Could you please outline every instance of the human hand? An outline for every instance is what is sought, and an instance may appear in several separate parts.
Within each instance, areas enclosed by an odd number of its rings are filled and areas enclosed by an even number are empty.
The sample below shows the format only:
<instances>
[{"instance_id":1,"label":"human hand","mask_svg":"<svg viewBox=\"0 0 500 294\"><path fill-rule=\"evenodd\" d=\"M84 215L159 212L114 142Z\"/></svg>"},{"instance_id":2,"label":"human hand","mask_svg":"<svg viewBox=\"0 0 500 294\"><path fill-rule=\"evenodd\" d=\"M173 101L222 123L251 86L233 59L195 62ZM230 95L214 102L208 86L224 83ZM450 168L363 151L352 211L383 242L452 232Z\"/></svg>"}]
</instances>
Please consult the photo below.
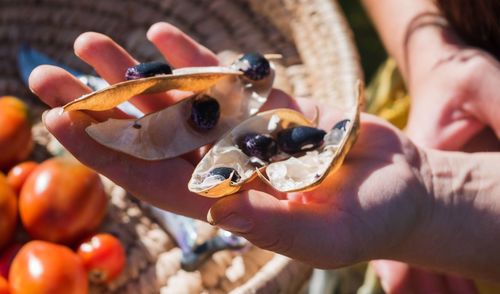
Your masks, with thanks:
<instances>
[{"instance_id":1,"label":"human hand","mask_svg":"<svg viewBox=\"0 0 500 294\"><path fill-rule=\"evenodd\" d=\"M421 181L419 169L424 166L420 151L398 130L378 118L368 115L361 115L361 131L358 139L343 165L337 172L330 174L324 182L314 190L309 192L288 194L288 199L280 199L264 192L252 190L225 197L217 201L210 209L208 219L210 223L242 236L258 246L303 261L316 267L331 268L350 264L376 257L391 256L395 257L398 251L403 249L405 243L419 223L419 216L427 204L426 189ZM332 108L320 106L320 128L329 129L333 124ZM299 108L307 102L299 101Z\"/></svg>"},{"instance_id":2,"label":"human hand","mask_svg":"<svg viewBox=\"0 0 500 294\"><path fill-rule=\"evenodd\" d=\"M408 61L406 77L412 99L412 105L407 129L407 133L418 145L446 150L460 150L484 128L489 127L495 131L497 137L500 137L500 118L496 112L496 108L491 106L500 105L500 94L497 90L497 86L500 81L500 62L488 53L480 49L467 46L447 27L433 27L421 32L416 32L408 44ZM497 149L498 143L493 145Z\"/></svg>"}]
</instances>

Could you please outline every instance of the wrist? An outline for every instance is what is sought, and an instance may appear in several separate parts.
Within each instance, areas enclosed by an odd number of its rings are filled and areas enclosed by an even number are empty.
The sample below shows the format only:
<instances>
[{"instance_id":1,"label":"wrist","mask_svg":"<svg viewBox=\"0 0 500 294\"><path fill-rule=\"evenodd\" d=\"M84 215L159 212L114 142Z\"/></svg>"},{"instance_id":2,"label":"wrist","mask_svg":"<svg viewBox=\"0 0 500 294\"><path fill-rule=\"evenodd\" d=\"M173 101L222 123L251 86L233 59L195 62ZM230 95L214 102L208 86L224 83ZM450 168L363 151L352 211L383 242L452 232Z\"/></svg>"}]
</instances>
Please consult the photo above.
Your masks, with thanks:
<instances>
[{"instance_id":1,"label":"wrist","mask_svg":"<svg viewBox=\"0 0 500 294\"><path fill-rule=\"evenodd\" d=\"M399 57L398 63L410 91L418 87L419 83L424 82L434 68L440 64L450 59L463 44L459 37L448 24L444 17L436 13L428 13L415 18L408 26L403 43L403 55Z\"/></svg>"}]
</instances>

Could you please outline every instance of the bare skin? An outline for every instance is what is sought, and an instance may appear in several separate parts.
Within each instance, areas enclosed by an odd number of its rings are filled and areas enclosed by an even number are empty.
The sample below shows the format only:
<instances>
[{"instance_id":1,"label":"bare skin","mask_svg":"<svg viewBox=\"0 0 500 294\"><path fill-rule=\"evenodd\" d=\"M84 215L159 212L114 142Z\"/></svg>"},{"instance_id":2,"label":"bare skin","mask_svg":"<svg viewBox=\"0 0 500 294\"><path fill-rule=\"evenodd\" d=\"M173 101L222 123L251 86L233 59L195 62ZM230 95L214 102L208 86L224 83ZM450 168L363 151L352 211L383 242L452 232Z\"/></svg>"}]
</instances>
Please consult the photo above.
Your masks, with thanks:
<instances>
[{"instance_id":1,"label":"bare skin","mask_svg":"<svg viewBox=\"0 0 500 294\"><path fill-rule=\"evenodd\" d=\"M391 0L363 0L390 55L395 58L408 86L412 100L412 107L406 132L414 142L421 146L445 150L490 151L499 150L500 119L493 111L500 101L500 96L495 88L500 80L500 63L488 53L480 49L471 47L464 43L449 26L432 0L409 0L405 1ZM470 280L462 279L454 275L436 274L406 265L387 261L378 261L373 263L377 268L386 291L390 293L409 293L450 292L475 293L474 285Z\"/></svg>"},{"instance_id":2,"label":"bare skin","mask_svg":"<svg viewBox=\"0 0 500 294\"><path fill-rule=\"evenodd\" d=\"M492 266L500 261L493 247L486 251L489 245L498 243L500 237L492 233L498 231L500 224L500 205L495 205L500 187L492 184L498 177L493 171L500 162L500 154L465 155L458 153L438 153L417 147L401 132L378 118L368 115L362 115L360 136L342 168L330 177L317 189L311 192L285 195L272 193L257 182L238 194L219 199L209 199L187 192L187 182L198 159L197 155L152 162L140 160L106 148L93 141L83 129L93 121L112 116L125 116L117 110L97 114L85 112L60 113L60 108L55 108L44 115L44 122L48 129L76 158L109 178L143 200L170 211L208 221L216 225L242 235L258 246L281 253L319 267L332 268L376 258L390 258L492 278L500 274L499 269ZM92 66L108 81L115 83L128 65L126 61L136 61L115 43L103 35L88 33L78 38L75 44L76 54ZM153 26L148 33L148 37L174 66L205 65L216 60L213 54L170 25L162 23ZM35 69L30 78L31 89L50 106L57 107L87 92L80 82L59 68L44 66ZM275 90L264 108L288 107L303 111L306 116L312 116L315 106L319 106L321 118L320 126L326 128L332 125L329 109L308 100L296 100ZM178 94L158 97L163 102L133 101L137 106L153 111L180 98ZM459 227L461 237L472 237L482 231L484 238L461 248L451 246ZM458 199L450 188L459 184L464 185L468 197ZM89 59L85 48L93 48L93 52L108 52ZM471 173L459 183L453 172ZM482 257L471 253L471 248L481 248ZM462 223L477 223L478 227L463 228ZM449 172L441 172L441 168L448 168ZM462 256L457 262L453 259L458 255ZM492 217L496 222L486 223ZM423 250L414 250L416 245Z\"/></svg>"}]
</instances>

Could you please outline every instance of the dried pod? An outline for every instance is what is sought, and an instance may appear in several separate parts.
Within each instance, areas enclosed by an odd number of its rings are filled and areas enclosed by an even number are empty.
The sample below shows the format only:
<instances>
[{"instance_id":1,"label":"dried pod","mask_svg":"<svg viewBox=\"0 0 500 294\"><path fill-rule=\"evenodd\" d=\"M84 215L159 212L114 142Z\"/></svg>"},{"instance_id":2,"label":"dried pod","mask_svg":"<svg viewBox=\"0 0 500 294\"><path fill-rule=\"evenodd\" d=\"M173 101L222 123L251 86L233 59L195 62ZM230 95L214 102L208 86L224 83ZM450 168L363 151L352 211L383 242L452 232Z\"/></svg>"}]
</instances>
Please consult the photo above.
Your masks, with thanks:
<instances>
[{"instance_id":1,"label":"dried pod","mask_svg":"<svg viewBox=\"0 0 500 294\"><path fill-rule=\"evenodd\" d=\"M173 75L162 75L119 83L103 90L86 95L66 105L64 110L107 110L137 95L163 92L174 89L191 91L196 93L167 108L146 115L137 119L110 119L106 121L90 125L86 130L91 137L98 142L108 147L145 160L159 160L178 156L215 141L234 126L258 111L269 95L274 79L274 71L265 79L255 82L243 77L242 72L224 67L199 67L174 70ZM203 98L207 96L212 99Z\"/></svg>"},{"instance_id":2,"label":"dried pod","mask_svg":"<svg viewBox=\"0 0 500 294\"><path fill-rule=\"evenodd\" d=\"M359 109L363 98L361 81L359 82L357 92L353 91L353 96L338 104L335 116L339 121L327 132L316 128L315 124L305 118L302 114L289 109L278 109L264 112L249 118L240 124L219 140L200 162L194 171L188 186L191 191L207 197L219 197L235 193L245 184L254 179L257 175L276 190L283 192L302 191L314 188L331 172L338 168L357 137L359 125ZM268 162L263 162L262 166L256 167L251 160L254 155L243 149L247 148L238 141L247 134L258 134L278 139L279 152ZM224 166L235 170L242 178L236 182L220 178L216 180L207 181L207 176L212 168L217 166Z\"/></svg>"},{"instance_id":3,"label":"dried pod","mask_svg":"<svg viewBox=\"0 0 500 294\"><path fill-rule=\"evenodd\" d=\"M172 69L170 65L166 63L162 62L149 62L145 63L141 63L134 66L128 68L125 75L125 80L131 80L149 77L162 74L166 75L168 74L172 74Z\"/></svg>"},{"instance_id":4,"label":"dried pod","mask_svg":"<svg viewBox=\"0 0 500 294\"><path fill-rule=\"evenodd\" d=\"M231 194L237 192L241 186L255 178L257 176L256 167L251 160L254 154L247 155L243 150L239 148L242 138L251 133L272 137L278 132L289 127L298 126L313 126L313 123L308 120L301 114L295 111L288 109L280 109L263 112L249 118L245 121L234 128L217 142L203 158L197 166L189 183L189 189L192 191L208 197L218 197ZM236 171L241 178L237 182L226 179L213 177L210 173L214 167L222 167L229 168Z\"/></svg>"}]
</instances>

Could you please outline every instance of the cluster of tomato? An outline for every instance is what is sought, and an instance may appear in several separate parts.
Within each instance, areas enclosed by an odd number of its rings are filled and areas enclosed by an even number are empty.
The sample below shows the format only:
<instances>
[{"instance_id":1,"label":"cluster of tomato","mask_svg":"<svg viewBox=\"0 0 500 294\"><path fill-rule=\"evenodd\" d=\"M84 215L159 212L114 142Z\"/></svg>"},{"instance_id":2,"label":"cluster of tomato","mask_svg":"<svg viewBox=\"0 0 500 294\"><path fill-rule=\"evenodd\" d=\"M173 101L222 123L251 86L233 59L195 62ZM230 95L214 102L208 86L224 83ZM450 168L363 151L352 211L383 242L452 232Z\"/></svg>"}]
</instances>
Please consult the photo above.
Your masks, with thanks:
<instances>
[{"instance_id":1,"label":"cluster of tomato","mask_svg":"<svg viewBox=\"0 0 500 294\"><path fill-rule=\"evenodd\" d=\"M0 169L6 173L0 172L0 294L43 293L88 293L89 280L106 283L116 278L125 267L125 253L121 242L115 237L109 234L96 232L106 213L108 202L101 180L96 173L74 160L54 157L39 163L27 160L33 148L33 144L27 106L20 100L11 96L0 97ZM28 238L17 238L24 235Z\"/></svg>"}]
</instances>

